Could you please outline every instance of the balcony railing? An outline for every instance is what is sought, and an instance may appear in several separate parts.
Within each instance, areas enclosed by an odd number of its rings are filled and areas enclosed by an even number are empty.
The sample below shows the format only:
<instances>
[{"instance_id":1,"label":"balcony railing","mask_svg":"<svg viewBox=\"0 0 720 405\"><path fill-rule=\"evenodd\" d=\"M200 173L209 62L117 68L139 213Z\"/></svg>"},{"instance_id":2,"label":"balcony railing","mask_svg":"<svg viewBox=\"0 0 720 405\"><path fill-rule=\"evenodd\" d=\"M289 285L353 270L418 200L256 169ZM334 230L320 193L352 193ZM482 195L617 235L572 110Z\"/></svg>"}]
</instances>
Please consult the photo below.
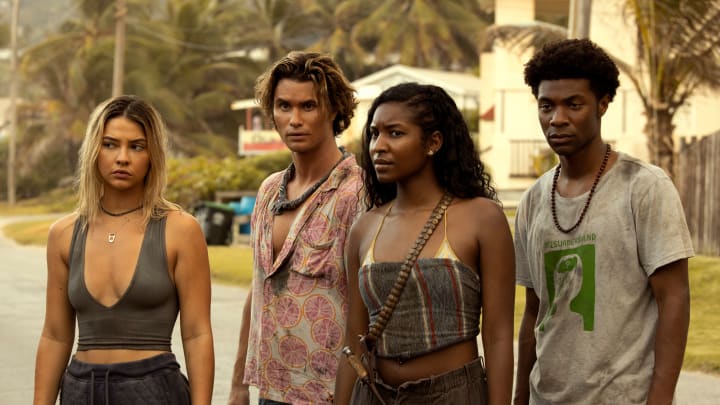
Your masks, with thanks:
<instances>
[{"instance_id":1,"label":"balcony railing","mask_svg":"<svg viewBox=\"0 0 720 405\"><path fill-rule=\"evenodd\" d=\"M510 140L510 177L529 177L534 178L539 176L534 167L534 158L539 155L544 151L548 150L549 148L545 140Z\"/></svg>"},{"instance_id":2,"label":"balcony railing","mask_svg":"<svg viewBox=\"0 0 720 405\"><path fill-rule=\"evenodd\" d=\"M536 178L540 175L554 166L557 161L545 140L510 140L510 177L521 178L525 177ZM615 141L607 141L611 146L615 150Z\"/></svg>"}]
</instances>

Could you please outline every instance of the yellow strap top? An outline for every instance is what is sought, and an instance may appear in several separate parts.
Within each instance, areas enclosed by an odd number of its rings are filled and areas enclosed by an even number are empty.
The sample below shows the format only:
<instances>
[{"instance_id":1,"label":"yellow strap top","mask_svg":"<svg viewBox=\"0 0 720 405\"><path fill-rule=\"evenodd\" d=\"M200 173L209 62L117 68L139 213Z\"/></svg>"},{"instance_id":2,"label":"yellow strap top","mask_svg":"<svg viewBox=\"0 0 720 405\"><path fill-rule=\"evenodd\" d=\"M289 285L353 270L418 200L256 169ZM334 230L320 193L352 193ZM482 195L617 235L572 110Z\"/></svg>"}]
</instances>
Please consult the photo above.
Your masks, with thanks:
<instances>
[{"instance_id":1,"label":"yellow strap top","mask_svg":"<svg viewBox=\"0 0 720 405\"><path fill-rule=\"evenodd\" d=\"M436 258L445 258L459 261L458 257L452 248L447 238L447 217L449 210L449 206L443 217L444 231L443 241L438 248L433 257ZM374 252L376 240L384 223L385 219L389 213L394 203L394 199L390 203L384 215L383 216L372 240L370 248L368 250L362 263L363 266L375 263Z\"/></svg>"}]
</instances>

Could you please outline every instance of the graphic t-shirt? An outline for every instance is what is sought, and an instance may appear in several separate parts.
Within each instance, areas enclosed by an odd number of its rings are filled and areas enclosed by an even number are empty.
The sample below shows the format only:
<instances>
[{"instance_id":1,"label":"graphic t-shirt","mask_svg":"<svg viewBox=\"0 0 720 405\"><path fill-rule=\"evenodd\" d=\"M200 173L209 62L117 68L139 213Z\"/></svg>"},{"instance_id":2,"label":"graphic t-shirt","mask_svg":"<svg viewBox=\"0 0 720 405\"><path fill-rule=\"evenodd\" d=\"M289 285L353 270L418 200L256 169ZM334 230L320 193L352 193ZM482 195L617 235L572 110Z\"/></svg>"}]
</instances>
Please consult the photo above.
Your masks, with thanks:
<instances>
[{"instance_id":1,"label":"graphic t-shirt","mask_svg":"<svg viewBox=\"0 0 720 405\"><path fill-rule=\"evenodd\" d=\"M517 211L515 241L518 284L534 289L540 300L539 310L535 330L537 360L530 375L531 404L644 404L653 372L655 327L657 320L657 304L652 295L649 278L659 267L693 255L691 241L680 200L672 182L661 169L619 152L618 160L601 178L586 215L578 228L568 234L558 231L553 223L550 200L553 170L546 173L524 194ZM589 194L566 199L556 194L556 210L561 227L568 228L576 222Z\"/></svg>"}]
</instances>

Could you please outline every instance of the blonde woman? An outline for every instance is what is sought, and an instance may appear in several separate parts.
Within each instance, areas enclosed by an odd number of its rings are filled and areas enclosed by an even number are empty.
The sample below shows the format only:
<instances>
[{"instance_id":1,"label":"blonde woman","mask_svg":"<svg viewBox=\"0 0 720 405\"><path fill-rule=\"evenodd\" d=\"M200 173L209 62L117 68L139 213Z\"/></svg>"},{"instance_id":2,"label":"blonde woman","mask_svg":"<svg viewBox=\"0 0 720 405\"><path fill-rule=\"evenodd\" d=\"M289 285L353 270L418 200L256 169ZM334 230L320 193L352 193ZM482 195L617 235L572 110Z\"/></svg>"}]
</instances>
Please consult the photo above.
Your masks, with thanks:
<instances>
[{"instance_id":1,"label":"blonde woman","mask_svg":"<svg viewBox=\"0 0 720 405\"><path fill-rule=\"evenodd\" d=\"M150 104L135 96L120 96L101 103L91 115L80 153L78 209L51 225L47 248L48 275L45 320L36 357L34 404L54 404L59 392L62 403L129 404L210 404L214 374L214 357L210 315L210 282L208 257L204 238L197 220L163 197L166 181L165 162L167 134L160 116ZM171 336L178 313L189 380L182 374L171 350ZM76 320L78 325L77 350L68 364L74 341Z\"/></svg>"}]
</instances>

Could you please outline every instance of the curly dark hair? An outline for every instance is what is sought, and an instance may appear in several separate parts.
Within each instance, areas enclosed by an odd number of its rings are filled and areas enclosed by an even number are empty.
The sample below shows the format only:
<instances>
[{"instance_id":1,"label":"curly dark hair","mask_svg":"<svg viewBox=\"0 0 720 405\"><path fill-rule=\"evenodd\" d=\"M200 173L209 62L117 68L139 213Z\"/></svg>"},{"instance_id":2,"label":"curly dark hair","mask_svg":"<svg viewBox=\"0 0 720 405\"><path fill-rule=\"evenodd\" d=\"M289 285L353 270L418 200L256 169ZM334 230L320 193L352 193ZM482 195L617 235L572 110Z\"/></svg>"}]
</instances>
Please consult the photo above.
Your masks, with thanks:
<instances>
[{"instance_id":1,"label":"curly dark hair","mask_svg":"<svg viewBox=\"0 0 720 405\"><path fill-rule=\"evenodd\" d=\"M364 170L364 183L366 191L366 201L368 209L381 205L396 198L397 191L395 183L382 183L378 180L369 151L369 146L372 136L371 125L375 111L382 103L395 102L404 103L413 113L413 121L422 129L423 141L427 140L432 133L439 131L443 136L442 146L433 157L434 172L441 186L453 195L461 198L484 197L498 201L495 190L491 183L490 175L486 171L469 133L468 127L454 101L442 88L432 85L423 85L416 83L402 83L384 90L373 102L368 112L366 123L363 130L361 165Z\"/></svg>"},{"instance_id":2,"label":"curly dark hair","mask_svg":"<svg viewBox=\"0 0 720 405\"><path fill-rule=\"evenodd\" d=\"M275 63L257 79L255 90L255 96L265 115L273 120L273 112L274 96L277 85L281 79L290 79L302 82L310 81L314 83L314 87L318 101L321 107L336 114L333 123L333 131L336 136L340 135L349 125L353 116L357 103L354 89L339 67L329 55L311 52L292 51Z\"/></svg>"},{"instance_id":3,"label":"curly dark hair","mask_svg":"<svg viewBox=\"0 0 720 405\"><path fill-rule=\"evenodd\" d=\"M544 80L575 79L589 79L590 87L598 100L607 95L612 102L619 84L619 72L616 65L604 50L588 39L569 39L549 43L545 45L538 51L533 56L525 65L524 76L525 83L531 87L533 95L537 98L540 82Z\"/></svg>"}]
</instances>

